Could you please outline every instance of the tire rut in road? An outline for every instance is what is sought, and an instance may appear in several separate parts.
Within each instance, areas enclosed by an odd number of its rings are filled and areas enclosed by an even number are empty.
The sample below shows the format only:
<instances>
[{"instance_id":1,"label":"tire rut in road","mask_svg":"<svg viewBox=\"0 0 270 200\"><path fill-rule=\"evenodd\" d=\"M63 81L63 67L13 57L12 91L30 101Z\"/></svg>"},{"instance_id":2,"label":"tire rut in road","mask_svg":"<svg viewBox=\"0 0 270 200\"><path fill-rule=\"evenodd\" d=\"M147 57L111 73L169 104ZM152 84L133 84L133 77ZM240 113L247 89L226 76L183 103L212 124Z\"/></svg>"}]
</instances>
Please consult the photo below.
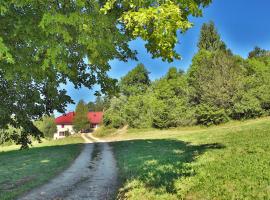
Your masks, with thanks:
<instances>
[{"instance_id":1,"label":"tire rut in road","mask_svg":"<svg viewBox=\"0 0 270 200\"><path fill-rule=\"evenodd\" d=\"M69 168L46 184L38 188L31 191L23 197L18 199L27 200L47 200L51 199L58 200L66 199L75 200L85 200L83 199L92 200L105 200L112 199L117 189L117 175L116 162L113 155L111 148L107 143L91 143L86 144L82 152L74 162Z\"/></svg>"}]
</instances>

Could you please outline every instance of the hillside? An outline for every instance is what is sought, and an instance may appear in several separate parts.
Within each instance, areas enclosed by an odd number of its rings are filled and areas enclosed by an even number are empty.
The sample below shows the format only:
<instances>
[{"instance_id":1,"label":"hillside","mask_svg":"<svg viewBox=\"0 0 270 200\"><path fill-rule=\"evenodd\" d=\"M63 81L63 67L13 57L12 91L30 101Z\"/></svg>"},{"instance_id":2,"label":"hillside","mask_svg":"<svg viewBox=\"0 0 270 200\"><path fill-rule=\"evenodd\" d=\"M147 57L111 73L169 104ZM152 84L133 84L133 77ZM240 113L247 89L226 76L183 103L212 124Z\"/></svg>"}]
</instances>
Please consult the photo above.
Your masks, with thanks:
<instances>
[{"instance_id":1,"label":"hillside","mask_svg":"<svg viewBox=\"0 0 270 200\"><path fill-rule=\"evenodd\" d=\"M225 125L208 128L195 127L191 128L166 130L129 130L125 133L105 137L112 144L118 163L122 185L119 194L119 199L184 199L270 199L270 165L269 161L270 153L270 117L242 122L232 122Z\"/></svg>"}]
</instances>

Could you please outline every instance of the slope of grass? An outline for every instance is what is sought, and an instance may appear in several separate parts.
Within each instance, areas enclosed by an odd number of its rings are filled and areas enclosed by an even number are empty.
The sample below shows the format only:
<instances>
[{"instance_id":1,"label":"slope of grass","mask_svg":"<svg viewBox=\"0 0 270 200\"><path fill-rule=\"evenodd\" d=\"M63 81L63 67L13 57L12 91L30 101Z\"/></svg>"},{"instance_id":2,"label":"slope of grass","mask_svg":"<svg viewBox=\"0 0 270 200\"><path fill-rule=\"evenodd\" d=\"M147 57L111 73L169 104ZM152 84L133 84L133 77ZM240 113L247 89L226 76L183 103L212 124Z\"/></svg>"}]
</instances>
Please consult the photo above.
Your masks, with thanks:
<instances>
[{"instance_id":1,"label":"slope of grass","mask_svg":"<svg viewBox=\"0 0 270 200\"><path fill-rule=\"evenodd\" d=\"M119 199L145 200L160 199L164 200L185 199L270 199L270 117L257 120L252 120L244 122L235 122L217 127L205 128L201 128L197 127L174 130L148 130L144 131L136 130L131 130L124 134L108 138L111 140L118 140L111 143L114 149L115 154L120 172L120 176L123 183L118 195Z\"/></svg>"},{"instance_id":2,"label":"slope of grass","mask_svg":"<svg viewBox=\"0 0 270 200\"><path fill-rule=\"evenodd\" d=\"M13 199L18 196L31 189L44 183L66 168L67 168L80 152L82 147L83 139L78 136L76 137L70 137L63 139L59 140L45 141L44 143L38 144L28 150L18 150L19 146L9 146L0 148L0 199Z\"/></svg>"}]
</instances>

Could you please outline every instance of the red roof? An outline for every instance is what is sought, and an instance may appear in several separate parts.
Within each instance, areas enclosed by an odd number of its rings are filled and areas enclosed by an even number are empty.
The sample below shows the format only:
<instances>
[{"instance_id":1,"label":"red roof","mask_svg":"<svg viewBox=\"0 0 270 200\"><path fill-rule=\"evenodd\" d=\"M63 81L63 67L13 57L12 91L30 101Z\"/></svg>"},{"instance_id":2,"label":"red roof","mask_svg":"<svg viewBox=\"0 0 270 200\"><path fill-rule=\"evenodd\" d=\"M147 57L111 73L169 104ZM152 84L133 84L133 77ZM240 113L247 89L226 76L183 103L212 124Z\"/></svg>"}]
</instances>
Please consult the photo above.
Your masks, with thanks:
<instances>
[{"instance_id":1,"label":"red roof","mask_svg":"<svg viewBox=\"0 0 270 200\"><path fill-rule=\"evenodd\" d=\"M75 117L75 112L70 112L68 113L56 118L55 121L55 122L57 125L61 125L66 124L64 125L71 124L73 123L74 115ZM103 116L103 112L88 112L88 116L87 114L88 119L91 124L100 124L102 122Z\"/></svg>"}]
</instances>

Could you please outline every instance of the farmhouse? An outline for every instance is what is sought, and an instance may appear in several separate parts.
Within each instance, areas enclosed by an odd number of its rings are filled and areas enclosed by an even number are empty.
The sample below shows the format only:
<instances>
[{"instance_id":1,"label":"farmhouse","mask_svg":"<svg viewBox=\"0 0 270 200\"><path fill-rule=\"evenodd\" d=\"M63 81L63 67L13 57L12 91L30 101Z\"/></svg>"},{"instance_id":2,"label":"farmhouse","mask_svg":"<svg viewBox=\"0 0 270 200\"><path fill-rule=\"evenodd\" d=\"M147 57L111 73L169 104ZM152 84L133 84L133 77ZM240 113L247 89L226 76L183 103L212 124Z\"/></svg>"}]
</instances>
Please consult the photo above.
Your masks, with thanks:
<instances>
[{"instance_id":1,"label":"farmhouse","mask_svg":"<svg viewBox=\"0 0 270 200\"><path fill-rule=\"evenodd\" d=\"M56 118L55 120L57 127L57 133L54 134L54 138L56 139L65 137L66 134L74 134L75 132L73 128L73 119L74 121L75 112L70 112L68 113ZM88 112L88 115L87 115L89 122L89 126L92 128L97 128L102 122L103 116L103 112Z\"/></svg>"}]
</instances>

